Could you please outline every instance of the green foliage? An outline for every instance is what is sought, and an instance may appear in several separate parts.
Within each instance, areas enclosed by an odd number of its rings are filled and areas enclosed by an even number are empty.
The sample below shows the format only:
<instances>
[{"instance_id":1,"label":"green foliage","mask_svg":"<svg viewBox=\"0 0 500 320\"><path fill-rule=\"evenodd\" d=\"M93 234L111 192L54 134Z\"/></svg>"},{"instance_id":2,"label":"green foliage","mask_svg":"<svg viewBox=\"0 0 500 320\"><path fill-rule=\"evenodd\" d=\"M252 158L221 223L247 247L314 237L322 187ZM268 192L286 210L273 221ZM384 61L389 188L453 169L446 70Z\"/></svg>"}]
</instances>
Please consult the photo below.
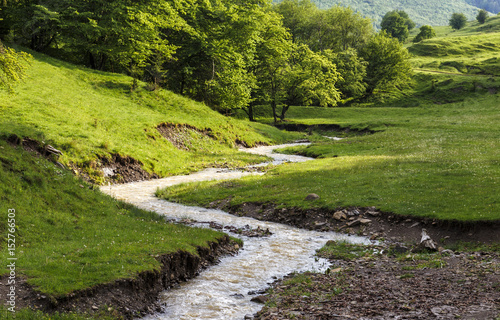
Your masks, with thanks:
<instances>
[{"instance_id":1,"label":"green foliage","mask_svg":"<svg viewBox=\"0 0 500 320\"><path fill-rule=\"evenodd\" d=\"M393 37L398 39L400 42L404 42L408 38L409 34L409 30L408 27L407 22L412 20L406 19L402 16L396 11L391 11L386 14L382 19L381 26L382 30L386 32Z\"/></svg>"},{"instance_id":2,"label":"green foliage","mask_svg":"<svg viewBox=\"0 0 500 320\"><path fill-rule=\"evenodd\" d=\"M33 0L11 2L4 8L6 19L15 37L21 44L29 45L32 50L55 52L71 61L80 63L83 61L93 69L105 70L126 71L135 66L144 67L154 54L161 54L167 58L171 57L175 47L169 44L163 35L170 30L181 28L183 23L170 3L165 1L100 1L96 0L81 2L62 0L53 0L41 2Z\"/></svg>"},{"instance_id":3,"label":"green foliage","mask_svg":"<svg viewBox=\"0 0 500 320\"><path fill-rule=\"evenodd\" d=\"M373 29L370 20L365 18L351 9L338 6L333 7L326 10L319 10L315 5L308 1L286 0L274 6L274 10L284 17L283 22L284 26L289 28L295 42L306 44L314 51L321 51L329 49L338 52L353 48L357 49L365 45L369 40L373 33Z\"/></svg>"},{"instance_id":4,"label":"green foliage","mask_svg":"<svg viewBox=\"0 0 500 320\"><path fill-rule=\"evenodd\" d=\"M349 49L338 53L329 52L325 52L325 54L336 66L341 78L337 81L336 86L341 93L343 100L350 100L360 98L366 93L366 83L364 82L366 75L367 62L362 59L354 49Z\"/></svg>"},{"instance_id":5,"label":"green foliage","mask_svg":"<svg viewBox=\"0 0 500 320\"><path fill-rule=\"evenodd\" d=\"M436 34L434 30L431 26L426 25L421 27L420 26L420 31L418 35L414 38L413 42L419 42L423 40L430 39L436 36Z\"/></svg>"},{"instance_id":6,"label":"green foliage","mask_svg":"<svg viewBox=\"0 0 500 320\"><path fill-rule=\"evenodd\" d=\"M431 0L312 0L320 9L327 9L339 5L346 7L351 8L363 16L371 19L376 27L380 29L380 23L384 14L397 8L405 11L418 26L425 25L440 26L444 26L448 25L449 19L453 12L461 12L465 14L470 21L477 15L478 8L467 3L478 2L483 2L485 5L499 2L496 0L443 0L439 1ZM491 12L499 12L492 9L485 8ZM276 4L282 1L275 0Z\"/></svg>"},{"instance_id":7,"label":"green foliage","mask_svg":"<svg viewBox=\"0 0 500 320\"><path fill-rule=\"evenodd\" d=\"M453 29L458 30L459 30L466 26L467 22L467 17L462 13L453 13L453 14L450 19L449 24Z\"/></svg>"},{"instance_id":8,"label":"green foliage","mask_svg":"<svg viewBox=\"0 0 500 320\"><path fill-rule=\"evenodd\" d=\"M366 81L368 94L381 97L385 94L395 90L406 88L410 86L413 72L409 61L410 55L407 49L403 47L398 40L389 36L383 31L382 31L371 40L366 47L361 50L361 55L364 60L368 62Z\"/></svg>"},{"instance_id":9,"label":"green foliage","mask_svg":"<svg viewBox=\"0 0 500 320\"><path fill-rule=\"evenodd\" d=\"M483 9L479 11L477 17L476 15L476 19L480 24L484 24L486 21L488 17L488 12L485 10Z\"/></svg>"},{"instance_id":10,"label":"green foliage","mask_svg":"<svg viewBox=\"0 0 500 320\"><path fill-rule=\"evenodd\" d=\"M292 105L304 105L335 106L340 99L340 94L335 85L339 77L339 75L334 64L323 55L313 52L305 45L294 45L286 48L283 55L274 55L272 59L266 60L266 64L261 66L258 73L259 95L255 98L264 103L269 103L273 112L274 121L276 122L278 117L284 121L288 108ZM281 105L281 113L279 116L277 107Z\"/></svg>"},{"instance_id":11,"label":"green foliage","mask_svg":"<svg viewBox=\"0 0 500 320\"><path fill-rule=\"evenodd\" d=\"M30 55L24 52L16 52L14 49L6 47L0 42L0 87L7 87L7 89L12 90L12 83L20 80L26 76L27 63L31 57Z\"/></svg>"}]
</instances>

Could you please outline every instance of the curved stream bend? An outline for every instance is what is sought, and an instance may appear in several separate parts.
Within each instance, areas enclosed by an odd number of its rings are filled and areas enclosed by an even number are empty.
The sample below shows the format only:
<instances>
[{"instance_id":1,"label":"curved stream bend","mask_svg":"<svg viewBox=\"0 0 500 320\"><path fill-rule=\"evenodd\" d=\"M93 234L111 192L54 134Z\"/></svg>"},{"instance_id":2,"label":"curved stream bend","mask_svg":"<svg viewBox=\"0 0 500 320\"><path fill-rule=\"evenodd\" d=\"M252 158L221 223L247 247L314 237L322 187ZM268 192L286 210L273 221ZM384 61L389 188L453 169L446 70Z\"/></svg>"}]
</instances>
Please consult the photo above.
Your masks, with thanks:
<instances>
[{"instance_id":1,"label":"curved stream bend","mask_svg":"<svg viewBox=\"0 0 500 320\"><path fill-rule=\"evenodd\" d=\"M237 256L223 258L219 264L204 271L198 277L183 284L178 288L165 291L160 298L166 305L165 313L146 316L146 320L161 319L243 319L245 315L256 313L262 306L251 301L250 292L265 289L269 283L294 271L324 271L329 266L326 260L315 258L313 254L329 240L344 240L355 243L364 243L369 241L365 238L344 235L331 232L326 233L304 230L280 224L231 215L222 211L181 205L156 198L154 194L157 188L162 188L186 182L221 179L233 179L256 173L215 169L208 169L188 176L178 176L155 180L136 182L109 187L102 187L102 191L145 210L151 210L175 219L189 218L198 221L213 221L219 224L241 228L249 225L255 228L268 229L273 233L270 237L256 238L234 235L240 237L244 242L244 247ZM244 151L270 156L276 164L288 161L297 162L313 160L305 157L271 153L274 149L297 145L297 143L277 146L252 148Z\"/></svg>"}]
</instances>

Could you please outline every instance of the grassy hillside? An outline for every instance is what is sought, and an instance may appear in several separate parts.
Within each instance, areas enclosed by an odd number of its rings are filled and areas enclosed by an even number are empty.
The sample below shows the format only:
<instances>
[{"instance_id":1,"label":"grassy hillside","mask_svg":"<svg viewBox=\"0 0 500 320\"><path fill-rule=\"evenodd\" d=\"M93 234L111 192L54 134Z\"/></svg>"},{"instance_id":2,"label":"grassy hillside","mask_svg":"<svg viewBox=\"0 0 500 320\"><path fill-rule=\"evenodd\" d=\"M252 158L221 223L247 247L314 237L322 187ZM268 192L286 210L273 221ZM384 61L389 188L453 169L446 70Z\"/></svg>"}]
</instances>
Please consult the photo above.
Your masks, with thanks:
<instances>
[{"instance_id":1,"label":"grassy hillside","mask_svg":"<svg viewBox=\"0 0 500 320\"><path fill-rule=\"evenodd\" d=\"M122 75L99 72L77 67L33 52L35 57L28 71L28 79L16 86L14 95L0 90L0 136L5 138L13 134L42 141L62 151L64 155L58 160L67 166L74 164L98 182L103 182L101 164L114 155L129 156L141 162L146 171L162 176L184 173L210 166L235 166L259 161L258 157L238 152L235 146L237 142L252 146L258 142L269 143L294 138L270 127L227 118L211 110L204 105L166 91L150 92L144 83L135 92L130 91L131 78ZM170 125L169 129L181 137L167 140L156 128L163 123Z\"/></svg>"},{"instance_id":2,"label":"grassy hillside","mask_svg":"<svg viewBox=\"0 0 500 320\"><path fill-rule=\"evenodd\" d=\"M334 0L312 0L319 8L324 9L337 5L341 5L346 7L350 7L363 15L372 19L378 27L382 18L387 12L394 10L403 10L407 12L412 20L419 26L424 25L447 25L452 14L456 12L465 14L469 20L473 20L477 14L478 8L473 6L462 0L444 0L440 1L426 0Z\"/></svg>"},{"instance_id":3,"label":"grassy hillside","mask_svg":"<svg viewBox=\"0 0 500 320\"><path fill-rule=\"evenodd\" d=\"M162 254L185 250L196 254L196 246L207 246L207 242L223 236L223 234L206 229L198 229L165 223L162 217L152 213L143 211L115 200L101 193L72 175L69 171L63 170L45 159L27 152L0 139L0 248L0 257L5 262L9 256L7 245L8 232L15 236L17 264L16 272L19 280L23 276L43 294L57 296L63 296L69 292L122 278L129 278L144 270L156 270L160 265L153 255ZM8 223L8 209L15 209L15 231ZM8 273L7 264L0 266L0 275Z\"/></svg>"},{"instance_id":4,"label":"grassy hillside","mask_svg":"<svg viewBox=\"0 0 500 320\"><path fill-rule=\"evenodd\" d=\"M308 124L333 123L346 127L367 128L377 132L371 135L351 136L343 140L318 142L308 147L293 148L284 151L320 158L314 162L287 165L272 170L264 177L248 177L233 184L224 184L213 182L180 186L163 191L162 196L184 202L207 204L217 199L231 198L231 204L253 201L261 203L269 202L289 207L295 206L303 208L320 207L332 209L353 206L375 206L381 210L399 214L458 221L500 220L500 203L497 198L500 193L500 67L497 57L499 32L481 33L483 27L471 27L467 30L443 36L413 45L409 48L414 54L413 63L416 67L416 86L399 97L385 103L333 109L292 107L288 114L292 122ZM316 192L322 199L312 202L304 201L305 195ZM495 31L500 21L497 17L484 27Z\"/></svg>"}]
</instances>

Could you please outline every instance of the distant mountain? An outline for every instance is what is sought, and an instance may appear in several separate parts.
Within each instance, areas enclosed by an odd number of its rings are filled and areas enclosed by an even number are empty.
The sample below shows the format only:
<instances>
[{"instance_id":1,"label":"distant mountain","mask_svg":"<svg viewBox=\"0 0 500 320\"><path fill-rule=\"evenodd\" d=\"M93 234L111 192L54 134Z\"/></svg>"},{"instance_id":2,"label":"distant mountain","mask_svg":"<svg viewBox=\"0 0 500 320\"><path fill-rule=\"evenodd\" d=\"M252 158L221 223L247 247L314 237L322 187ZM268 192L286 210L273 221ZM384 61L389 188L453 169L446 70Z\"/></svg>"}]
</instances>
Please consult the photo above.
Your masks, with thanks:
<instances>
[{"instance_id":1,"label":"distant mountain","mask_svg":"<svg viewBox=\"0 0 500 320\"><path fill-rule=\"evenodd\" d=\"M430 25L434 26L447 25L453 13L462 13L466 15L469 20L474 20L478 12L479 8L471 5L464 0L310 0L322 9L326 9L336 5L340 5L349 7L367 17L373 19L375 25L379 28L381 19L389 11L396 10L404 10L417 25L417 27L424 25ZM487 1L479 0L466 0L469 2L500 2L500 0Z\"/></svg>"},{"instance_id":2,"label":"distant mountain","mask_svg":"<svg viewBox=\"0 0 500 320\"><path fill-rule=\"evenodd\" d=\"M500 12L500 0L464 0L468 3L472 5L496 14Z\"/></svg>"}]
</instances>

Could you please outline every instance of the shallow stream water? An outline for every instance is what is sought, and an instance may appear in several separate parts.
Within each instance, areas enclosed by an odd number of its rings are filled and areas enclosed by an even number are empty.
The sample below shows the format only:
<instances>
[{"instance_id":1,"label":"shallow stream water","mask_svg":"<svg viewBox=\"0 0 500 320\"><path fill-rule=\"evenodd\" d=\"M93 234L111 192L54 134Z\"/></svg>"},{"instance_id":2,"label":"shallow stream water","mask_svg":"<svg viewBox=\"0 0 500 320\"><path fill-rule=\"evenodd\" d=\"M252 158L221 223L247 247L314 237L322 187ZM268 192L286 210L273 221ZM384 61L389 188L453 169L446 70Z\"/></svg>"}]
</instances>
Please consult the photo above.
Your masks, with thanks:
<instances>
[{"instance_id":1,"label":"shallow stream water","mask_svg":"<svg viewBox=\"0 0 500 320\"><path fill-rule=\"evenodd\" d=\"M151 315L143 318L147 320L168 319L241 319L260 310L262 306L249 300L254 296L252 292L264 289L273 281L295 271L325 271L329 266L326 260L314 257L315 251L320 248L329 240L344 240L353 243L365 243L369 242L366 238L351 236L329 232L320 232L310 231L270 222L260 221L250 218L233 216L222 211L182 205L169 202L156 198L154 194L157 189L187 182L221 179L234 179L257 173L216 169L208 169L191 175L170 177L162 179L130 183L121 185L102 187L102 191L119 199L135 205L140 208L157 212L166 216L170 219L191 219L201 222L213 221L224 226L233 226L239 228L244 228L249 225L253 228L269 229L272 235L267 237L248 237L231 234L242 239L245 244L237 256L223 258L220 263L207 269L194 279L182 284L177 288L166 291L159 297L165 305L165 313ZM300 162L313 160L310 158L272 153L274 149L297 145L291 144L268 147L259 147L244 151L268 156L274 159L273 164L279 164L285 162Z\"/></svg>"}]
</instances>

